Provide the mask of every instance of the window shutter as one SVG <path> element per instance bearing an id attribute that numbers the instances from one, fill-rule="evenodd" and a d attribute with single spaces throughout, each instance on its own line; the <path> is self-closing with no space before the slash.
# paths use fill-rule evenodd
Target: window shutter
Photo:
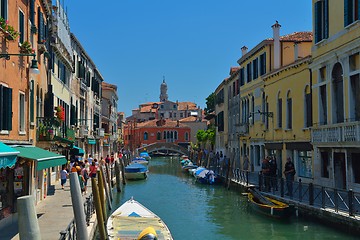
<path id="1" fill-rule="evenodd" d="M 76 125 L 76 110 L 74 105 L 71 105 L 70 116 L 70 125 Z"/>
<path id="2" fill-rule="evenodd" d="M 30 83 L 30 122 L 34 122 L 34 80 L 31 80 Z"/>
<path id="3" fill-rule="evenodd" d="M 4 129 L 9 131 L 12 130 L 12 90 L 13 89 L 4 87 L 3 89 L 4 105 L 5 114 L 4 125 Z"/>
<path id="4" fill-rule="evenodd" d="M 40 10 L 40 6 L 38 9 L 38 43 L 41 44 L 42 44 L 42 40 L 44 39 L 44 21 L 42 12 Z"/>
<path id="5" fill-rule="evenodd" d="M 7 0 L 3 0 L 2 2 L 1 0 L 1 9 L 0 16 L 6 20 L 8 19 L 7 12 Z"/>
<path id="6" fill-rule="evenodd" d="M 24 15 L 20 10 L 19 12 L 19 29 L 20 35 L 19 42 L 22 43 L 24 42 L 25 33 L 24 30 L 25 32 L 24 23 Z"/>
<path id="7" fill-rule="evenodd" d="M 328 0 L 324 0 L 323 13 L 324 11 L 324 37 L 326 40 L 329 36 L 329 16 L 328 11 L 329 13 L 328 8 Z"/>
<path id="8" fill-rule="evenodd" d="M 30 0 L 30 7 L 29 5 L 30 11 L 29 9 L 30 13 L 30 20 L 32 25 L 34 26 L 35 24 L 34 20 L 35 10 L 35 0 Z"/>
<path id="9" fill-rule="evenodd" d="M 292 100 L 290 97 L 287 101 L 288 105 L 288 124 L 287 128 L 290 129 L 292 128 Z"/>

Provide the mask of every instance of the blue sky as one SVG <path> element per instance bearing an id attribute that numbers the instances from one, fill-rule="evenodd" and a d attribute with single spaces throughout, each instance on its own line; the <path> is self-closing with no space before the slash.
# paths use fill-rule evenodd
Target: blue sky
<path id="1" fill-rule="evenodd" d="M 277 19 L 282 26 L 279 34 L 283 35 L 298 31 L 312 31 L 311 6 L 311 0 L 260 0 L 256 1 L 224 0 L 111 0 L 104 1 L 92 0 L 64 0 L 67 8 L 71 31 L 75 34 L 104 77 L 105 81 L 118 86 L 118 110 L 125 112 L 127 116 L 131 115 L 131 110 L 138 107 L 140 103 L 152 101 L 159 101 L 160 87 L 164 75 L 168 88 L 169 101 L 192 101 L 204 109 L 207 96 L 214 91 L 221 81 L 229 75 L 230 66 L 238 66 L 237 61 L 241 56 L 241 47 L 245 45 L 250 49 L 266 38 L 272 37 L 272 31 L 271 27 Z"/>

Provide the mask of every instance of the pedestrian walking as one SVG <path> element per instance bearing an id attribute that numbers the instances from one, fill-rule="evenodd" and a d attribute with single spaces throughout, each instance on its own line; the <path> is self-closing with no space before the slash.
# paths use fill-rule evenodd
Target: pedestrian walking
<path id="1" fill-rule="evenodd" d="M 80 187 L 82 194 L 85 192 L 85 180 L 82 174 L 81 173 L 81 168 L 82 167 L 78 166 L 76 167 L 79 181 Z"/>
<path id="2" fill-rule="evenodd" d="M 67 176 L 69 175 L 66 169 L 66 168 L 65 164 L 62 168 L 61 172 L 60 173 L 61 179 L 61 183 L 62 189 L 64 189 L 64 185 L 65 185 L 67 180 Z"/>
<path id="3" fill-rule="evenodd" d="M 285 166 L 284 173 L 286 180 L 287 189 L 287 193 L 284 195 L 287 195 L 291 197 L 293 196 L 293 185 L 294 177 L 296 173 L 294 165 L 292 162 L 290 157 L 288 157 Z"/>
<path id="4" fill-rule="evenodd" d="M 96 161 L 93 161 L 91 166 L 90 167 L 90 177 L 92 178 L 96 178 L 97 170 L 98 167 L 97 166 L 95 162 Z"/>

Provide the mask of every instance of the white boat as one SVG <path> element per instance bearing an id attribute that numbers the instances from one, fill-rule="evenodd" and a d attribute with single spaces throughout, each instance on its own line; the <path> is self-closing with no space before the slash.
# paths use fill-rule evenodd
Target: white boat
<path id="1" fill-rule="evenodd" d="M 125 167 L 125 178 L 129 180 L 144 179 L 148 178 L 147 177 L 147 173 L 148 171 L 147 167 L 141 164 L 137 163 L 133 163 Z"/>
<path id="2" fill-rule="evenodd" d="M 172 240 L 173 238 L 170 231 L 164 222 L 155 214 L 138 202 L 132 198 L 127 201 L 111 214 L 107 222 L 107 230 L 109 239 L 119 239 L 123 240 L 138 239 L 140 240 L 145 239 Z M 156 235 L 156 237 L 152 235 Z"/>
<path id="3" fill-rule="evenodd" d="M 131 164 L 136 163 L 137 163 L 147 166 L 149 162 L 148 160 L 143 157 L 134 157 L 136 158 L 132 159 Z"/>

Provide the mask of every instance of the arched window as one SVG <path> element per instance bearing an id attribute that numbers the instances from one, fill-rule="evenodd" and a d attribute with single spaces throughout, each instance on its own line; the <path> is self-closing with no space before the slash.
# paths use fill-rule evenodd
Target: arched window
<path id="1" fill-rule="evenodd" d="M 167 139 L 170 139 L 170 133 L 171 132 L 167 131 Z"/>
<path id="2" fill-rule="evenodd" d="M 282 128 L 282 98 L 280 96 L 280 92 L 278 93 L 277 104 L 277 126 L 278 128 Z"/>
<path id="3" fill-rule="evenodd" d="M 159 132 L 157 132 L 157 140 L 161 140 L 161 133 Z"/>
<path id="4" fill-rule="evenodd" d="M 189 141 L 189 135 L 187 131 L 185 134 L 185 141 Z"/>
<path id="5" fill-rule="evenodd" d="M 148 140 L 148 133 L 146 132 L 144 132 L 144 140 Z"/>
<path id="6" fill-rule="evenodd" d="M 174 133 L 174 139 L 177 140 L 178 138 L 178 132 L 176 130 Z"/>
<path id="7" fill-rule="evenodd" d="M 304 93 L 304 109 L 305 107 L 304 116 L 304 127 L 309 128 L 307 127 L 311 127 L 312 123 L 312 103 L 310 87 L 308 86 L 306 86 Z"/>
<path id="8" fill-rule="evenodd" d="M 334 107 L 332 108 L 334 112 L 334 116 L 333 123 L 339 123 L 344 122 L 344 103 L 343 98 L 344 94 L 343 87 L 343 71 L 342 67 L 340 63 L 336 63 L 333 68 L 332 73 L 333 94 L 333 101 Z"/>
<path id="9" fill-rule="evenodd" d="M 290 91 L 289 91 L 287 95 L 286 110 L 286 128 L 288 129 L 292 129 L 292 99 Z"/>
<path id="10" fill-rule="evenodd" d="M 167 134 L 166 136 L 166 131 L 164 131 L 163 134 L 163 139 L 167 139 L 166 138 Z"/>

